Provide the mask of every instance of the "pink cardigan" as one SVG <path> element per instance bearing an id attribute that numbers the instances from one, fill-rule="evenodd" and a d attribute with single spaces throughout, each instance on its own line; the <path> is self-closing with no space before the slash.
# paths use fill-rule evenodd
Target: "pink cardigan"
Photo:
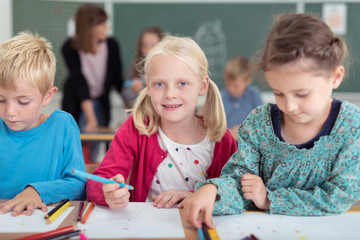
<path id="1" fill-rule="evenodd" d="M 158 166 L 167 157 L 167 152 L 162 149 L 159 144 L 156 133 L 148 137 L 139 133 L 134 124 L 132 114 L 120 128 L 115 135 L 110 147 L 102 162 L 93 174 L 107 178 L 111 178 L 117 174 L 122 174 L 126 180 L 131 171 L 130 183 L 135 189 L 130 192 L 130 201 L 135 202 L 144 202 L 149 194 L 151 184 Z M 219 177 L 222 168 L 231 156 L 237 150 L 236 143 L 228 130 L 220 141 L 215 144 L 214 154 L 212 163 L 206 171 L 210 178 Z M 102 183 L 89 180 L 86 186 L 87 198 L 89 200 L 102 205 L 107 205 L 102 191 Z"/>

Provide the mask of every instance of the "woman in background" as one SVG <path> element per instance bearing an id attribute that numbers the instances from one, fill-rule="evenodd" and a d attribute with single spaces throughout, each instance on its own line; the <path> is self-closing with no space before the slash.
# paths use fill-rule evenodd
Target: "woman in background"
<path id="1" fill-rule="evenodd" d="M 108 126 L 110 119 L 110 107 L 109 93 L 112 85 L 114 85 L 120 93 L 123 81 L 122 72 L 122 63 L 120 57 L 120 49 L 118 44 L 115 39 L 107 36 L 108 25 L 107 24 L 107 15 L 103 9 L 97 6 L 88 4 L 84 4 L 77 10 L 75 18 L 76 25 L 75 36 L 67 40 L 62 47 L 62 52 L 69 74 L 65 82 L 63 92 L 62 109 L 72 114 L 79 125 L 81 131 L 94 131 L 98 130 L 99 126 Z M 99 144 L 92 144 L 91 151 L 91 161 L 95 161 L 98 152 Z"/>

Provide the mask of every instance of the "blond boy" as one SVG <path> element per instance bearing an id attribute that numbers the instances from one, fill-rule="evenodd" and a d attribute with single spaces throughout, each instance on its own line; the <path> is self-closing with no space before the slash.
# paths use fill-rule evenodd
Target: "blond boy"
<path id="1" fill-rule="evenodd" d="M 47 210 L 46 204 L 57 202 L 63 199 L 85 199 L 85 181 L 76 178 L 71 175 L 71 169 L 85 170 L 78 127 L 71 115 L 57 109 L 50 115 L 42 114 L 42 108 L 50 103 L 57 90 L 53 85 L 56 67 L 56 61 L 55 56 L 51 50 L 51 45 L 45 39 L 27 32 L 23 32 L 10 40 L 0 44 L 0 183 L 0 199 L 10 199 L 0 205 L 0 213 L 11 211 L 13 216 L 18 215 L 24 211 L 30 216 L 35 208 L 39 208 L 43 211 Z"/>
<path id="2" fill-rule="evenodd" d="M 224 70 L 224 74 L 226 89 L 222 90 L 221 94 L 225 109 L 228 127 L 234 138 L 237 139 L 237 130 L 239 126 L 245 119 L 252 109 L 256 108 L 258 106 L 263 104 L 260 91 L 255 87 L 250 85 L 252 81 L 252 67 L 250 61 L 246 58 L 240 56 L 236 56 L 228 61 L 226 65 Z"/>

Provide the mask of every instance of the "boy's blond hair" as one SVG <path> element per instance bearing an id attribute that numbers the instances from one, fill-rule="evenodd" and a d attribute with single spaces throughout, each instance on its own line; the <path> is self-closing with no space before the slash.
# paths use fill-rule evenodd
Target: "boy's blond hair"
<path id="1" fill-rule="evenodd" d="M 224 74 L 228 80 L 234 80 L 238 78 L 239 77 L 243 79 L 244 80 L 248 80 L 252 75 L 253 68 L 251 62 L 247 58 L 239 56 L 238 56 L 231 58 L 227 63 L 224 70 Z"/>
<path id="2" fill-rule="evenodd" d="M 44 38 L 29 32 L 20 32 L 18 35 L 7 41 L 0 44 L 0 87 L 6 89 L 15 91 L 18 85 L 24 83 L 34 87 L 37 87 L 43 96 L 53 86 L 56 68 L 56 59 L 54 53 L 51 51 L 52 47 L 50 43 Z"/>
<path id="3" fill-rule="evenodd" d="M 154 57 L 158 55 L 163 55 L 172 56 L 183 62 L 185 64 L 198 76 L 200 82 L 208 76 L 208 63 L 204 53 L 195 41 L 190 38 L 182 37 L 166 36 L 163 40 L 153 47 L 148 54 L 145 60 L 144 68 L 143 72 L 146 80 L 149 65 Z M 221 140 L 225 133 L 227 124 L 226 117 L 220 93 L 218 88 L 214 82 L 210 79 L 209 83 L 209 87 L 204 105 L 199 113 L 203 118 L 205 127 L 209 128 L 209 136 L 210 140 L 217 142 Z M 135 125 L 142 135 L 143 134 L 149 136 L 153 134 L 157 131 L 160 124 L 160 117 L 156 112 L 152 105 L 150 96 L 147 95 L 147 90 L 146 88 L 142 90 L 137 99 L 134 106 L 134 119 Z"/>

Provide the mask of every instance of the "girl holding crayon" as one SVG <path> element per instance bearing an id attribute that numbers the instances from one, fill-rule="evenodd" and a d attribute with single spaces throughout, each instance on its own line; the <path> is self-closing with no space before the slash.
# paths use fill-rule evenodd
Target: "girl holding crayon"
<path id="1" fill-rule="evenodd" d="M 108 205 L 112 208 L 121 208 L 126 206 L 130 200 L 139 202 L 152 201 L 157 208 L 169 208 L 191 194 L 197 182 L 219 176 L 222 168 L 229 158 L 236 150 L 236 144 L 231 134 L 226 128 L 226 118 L 219 91 L 216 85 L 208 76 L 208 64 L 204 53 L 194 40 L 188 38 L 168 36 L 152 48 L 146 57 L 144 65 L 144 75 L 147 87 L 140 94 L 135 104 L 133 113 L 119 129 L 105 157 L 99 167 L 93 173 L 123 183 L 130 173 L 130 184 L 136 189 L 130 192 L 127 186 L 120 188 L 119 184 L 104 184 L 89 180 L 87 184 L 87 193 L 88 199 L 96 203 Z M 196 113 L 197 98 L 206 94 L 206 100 L 201 112 Z"/>

